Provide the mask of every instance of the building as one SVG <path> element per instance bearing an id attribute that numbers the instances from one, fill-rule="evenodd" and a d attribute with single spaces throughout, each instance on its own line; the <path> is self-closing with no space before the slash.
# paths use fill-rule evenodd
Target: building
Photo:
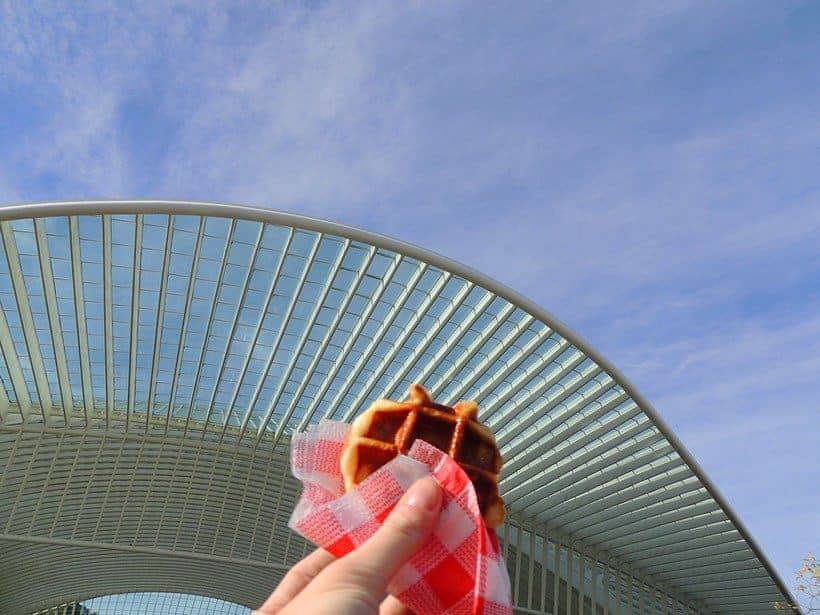
<path id="1" fill-rule="evenodd" d="M 438 400 L 476 399 L 506 458 L 502 488 L 510 514 L 501 532 L 520 613 L 769 613 L 774 601 L 790 600 L 785 586 L 741 522 L 652 407 L 607 360 L 545 310 L 482 275 L 432 253 L 381 236 L 312 219 L 236 206 L 151 201 L 61 203 L 0 209 L 0 551 L 0 613 L 29 613 L 96 597 L 138 592 L 188 593 L 250 606 L 260 604 L 284 572 L 310 548 L 286 526 L 298 488 L 288 471 L 288 439 L 293 432 L 323 417 L 348 420 L 377 397 L 402 398 L 411 382 L 422 382 Z"/>

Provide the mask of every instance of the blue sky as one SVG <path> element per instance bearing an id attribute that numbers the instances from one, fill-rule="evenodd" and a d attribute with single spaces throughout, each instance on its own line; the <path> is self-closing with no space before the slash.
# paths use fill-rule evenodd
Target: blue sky
<path id="1" fill-rule="evenodd" d="M 809 1 L 668 2 L 514 2 L 477 5 L 435 2 L 312 2 L 299 4 L 179 2 L 109 10 L 107 2 L 87 2 L 80 13 L 46 1 L 0 5 L 0 203 L 111 197 L 174 198 L 242 203 L 316 216 L 399 237 L 475 267 L 545 306 L 608 356 L 650 399 L 724 493 L 788 581 L 806 551 L 820 549 L 816 478 L 820 385 L 820 146 L 820 5 Z"/>

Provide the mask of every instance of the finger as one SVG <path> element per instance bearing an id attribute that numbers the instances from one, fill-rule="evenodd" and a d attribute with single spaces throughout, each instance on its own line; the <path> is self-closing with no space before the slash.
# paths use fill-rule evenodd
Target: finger
<path id="1" fill-rule="evenodd" d="M 272 615 L 280 610 L 292 600 L 326 567 L 335 560 L 335 557 L 325 550 L 320 548 L 296 564 L 281 581 L 275 590 L 257 612 L 261 615 Z"/>
<path id="2" fill-rule="evenodd" d="M 400 568 L 425 541 L 432 529 L 440 513 L 442 497 L 441 489 L 433 478 L 427 477 L 414 483 L 385 520 L 382 527 L 367 541 L 360 547 L 334 565 L 334 582 L 355 584 L 374 595 L 383 594 L 388 583 Z"/>
<path id="3" fill-rule="evenodd" d="M 413 615 L 412 611 L 405 605 L 392 595 L 390 595 L 380 604 L 379 615 Z"/>

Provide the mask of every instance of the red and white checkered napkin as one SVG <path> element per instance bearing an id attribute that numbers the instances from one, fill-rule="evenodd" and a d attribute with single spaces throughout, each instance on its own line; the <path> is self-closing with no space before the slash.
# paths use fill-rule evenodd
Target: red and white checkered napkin
<path id="1" fill-rule="evenodd" d="M 472 483 L 454 460 L 428 443 L 416 439 L 407 457 L 402 454 L 375 472 L 351 492 L 345 493 L 339 465 L 342 449 L 349 427 L 346 423 L 324 421 L 293 437 L 291 457 L 293 475 L 303 482 L 303 491 L 288 524 L 295 531 L 338 557 L 345 555 L 363 543 L 375 532 L 406 490 L 419 478 L 432 475 L 441 486 L 444 494 L 442 513 L 430 539 L 397 574 L 390 586 L 390 592 L 419 615 L 460 614 L 508 615 L 512 613 L 509 576 L 502 560 L 496 533 L 484 525 Z"/>

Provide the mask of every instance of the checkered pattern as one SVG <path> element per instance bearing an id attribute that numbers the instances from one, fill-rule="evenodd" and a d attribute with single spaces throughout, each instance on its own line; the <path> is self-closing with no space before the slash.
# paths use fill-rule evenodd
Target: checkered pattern
<path id="1" fill-rule="evenodd" d="M 484 525 L 472 483 L 455 461 L 436 448 L 417 439 L 406 457 L 401 455 L 375 472 L 351 492 L 345 493 L 339 466 L 342 448 L 349 428 L 349 424 L 324 421 L 293 437 L 291 458 L 293 474 L 303 483 L 303 492 L 288 524 L 293 530 L 339 557 L 349 553 L 372 536 L 409 486 L 419 478 L 432 475 L 443 488 L 444 496 L 441 516 L 429 540 L 398 573 L 391 583 L 390 592 L 419 615 L 461 614 L 512 615 L 509 577 L 502 559 L 496 534 Z"/>

